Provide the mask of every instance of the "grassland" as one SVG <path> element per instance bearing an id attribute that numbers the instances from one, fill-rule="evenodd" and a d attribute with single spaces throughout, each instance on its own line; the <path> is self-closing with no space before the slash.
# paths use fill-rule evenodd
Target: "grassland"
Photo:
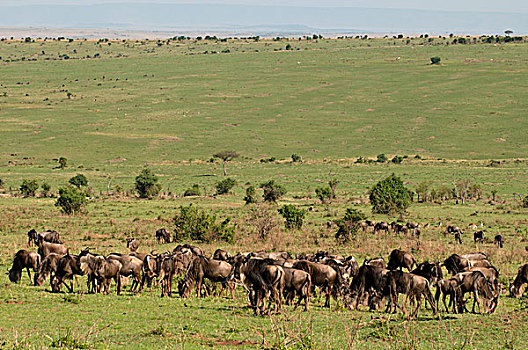
<path id="1" fill-rule="evenodd" d="M 296 40 L 170 41 L 72 41 L 0 41 L 0 173 L 5 193 L 0 198 L 0 265 L 5 269 L 16 250 L 26 247 L 26 232 L 31 228 L 55 228 L 74 252 L 87 245 L 102 253 L 126 251 L 124 241 L 131 233 L 141 240 L 141 251 L 172 249 L 173 245 L 156 245 L 152 233 L 161 226 L 169 227 L 178 206 L 192 203 L 233 218 L 237 224 L 236 244 L 200 244 L 208 253 L 221 246 L 230 251 L 283 249 L 296 253 L 328 249 L 358 258 L 386 256 L 394 247 L 409 250 L 420 260 L 441 259 L 454 252 L 485 251 L 500 269 L 502 282 L 507 286 L 520 265 L 527 262 L 528 214 L 513 197 L 513 193 L 527 194 L 527 101 L 528 43 L 445 45 L 453 39 L 415 39 L 409 41 L 388 39 Z M 488 316 L 462 315 L 434 317 L 425 310 L 415 322 L 382 313 L 345 311 L 340 305 L 324 311 L 318 299 L 308 313 L 288 311 L 269 318 L 253 317 L 240 290 L 235 300 L 216 297 L 205 300 L 159 299 L 159 292 L 119 296 L 52 294 L 39 287 L 29 287 L 26 275 L 21 285 L 10 285 L 6 275 L 0 282 L 0 341 L 5 348 L 48 348 L 66 335 L 97 348 L 231 347 L 336 348 L 491 348 L 526 348 L 526 299 L 515 300 L 502 297 L 497 313 Z M 356 206 L 375 219 L 394 219 L 371 214 L 366 197 L 367 188 L 394 171 L 411 188 L 428 179 L 435 186 L 450 186 L 454 179 L 469 179 L 483 187 L 483 199 L 456 206 L 455 202 L 412 204 L 405 219 L 432 223 L 423 233 L 419 247 L 415 239 L 363 234 L 353 243 L 338 246 L 325 222 L 340 217 L 346 207 Z M 293 203 L 309 210 L 303 230 L 292 232 L 277 229 L 266 241 L 260 241 L 248 219 L 250 210 L 242 200 L 248 183 L 257 185 L 272 178 L 285 185 L 289 192 L 280 203 Z M 53 198 L 21 198 L 8 188 L 17 189 L 24 177 L 48 182 L 54 191 L 76 173 L 86 174 L 94 194 L 84 214 L 69 217 L 58 212 Z M 113 193 L 118 185 L 130 191 L 135 177 L 146 163 L 160 176 L 164 196 L 147 201 L 124 195 L 106 195 L 108 182 Z M 489 238 L 500 232 L 505 238 L 505 249 L 499 250 L 489 243 L 474 245 L 468 234 L 459 247 L 437 227 L 439 222 L 460 224 L 482 223 Z M 233 149 L 242 155 L 228 164 L 228 172 L 239 183 L 230 195 L 214 196 L 214 184 L 222 178 L 222 164 L 210 160 L 215 151 Z M 338 196 L 328 210 L 315 199 L 314 189 L 327 183 L 330 170 L 339 181 Z M 380 153 L 409 156 L 402 164 L 355 164 L 358 156 L 374 159 Z M 196 182 L 207 195 L 184 199 L 182 192 Z M 68 167 L 57 169 L 59 156 L 68 157 Z M 303 156 L 303 164 L 290 162 L 292 152 Z M 442 65 L 429 65 L 431 56 L 442 57 Z M 259 161 L 272 156 L 278 160 L 269 164 Z M 490 203 L 491 191 L 497 191 L 497 199 Z M 489 166 L 492 159 L 502 162 L 497 166 Z M 283 50 L 288 42 L 294 50 Z"/>

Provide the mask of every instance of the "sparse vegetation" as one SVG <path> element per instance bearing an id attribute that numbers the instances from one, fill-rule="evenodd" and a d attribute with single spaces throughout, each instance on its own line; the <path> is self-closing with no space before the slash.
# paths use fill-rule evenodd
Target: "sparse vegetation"
<path id="1" fill-rule="evenodd" d="M 226 194 L 230 192 L 232 188 L 236 185 L 236 181 L 234 179 L 230 178 L 226 178 L 226 179 L 220 181 L 216 183 L 216 190 L 218 195 Z"/>
<path id="2" fill-rule="evenodd" d="M 39 186 L 38 181 L 34 179 L 24 179 L 21 185 L 20 186 L 20 190 L 21 194 L 25 197 L 34 197 Z"/>
<path id="3" fill-rule="evenodd" d="M 263 189 L 263 197 L 264 201 L 269 202 L 276 203 L 281 197 L 287 193 L 285 187 L 279 184 L 275 183 L 274 179 L 269 181 L 261 184 L 261 188 Z"/>
<path id="4" fill-rule="evenodd" d="M 136 190 L 141 198 L 151 198 L 158 195 L 161 188 L 161 186 L 158 182 L 158 178 L 151 169 L 146 167 L 142 170 L 138 176 L 136 176 L 135 182 L 135 186 Z"/>

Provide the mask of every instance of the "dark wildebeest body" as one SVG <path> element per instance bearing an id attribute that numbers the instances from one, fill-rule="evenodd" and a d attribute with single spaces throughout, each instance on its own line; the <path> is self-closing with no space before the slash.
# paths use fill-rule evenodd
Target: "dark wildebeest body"
<path id="1" fill-rule="evenodd" d="M 360 267 L 358 272 L 354 278 L 353 278 L 349 288 L 348 293 L 345 297 L 345 305 L 351 309 L 357 309 L 357 308 L 370 293 L 381 290 L 384 277 L 388 271 L 384 268 L 372 265 L 365 264 Z"/>
<path id="2" fill-rule="evenodd" d="M 59 260 L 63 256 L 55 253 L 50 253 L 47 257 L 43 259 L 37 271 L 34 276 L 34 286 L 41 286 L 49 275 L 50 277 L 50 285 L 53 280 L 58 267 Z"/>
<path id="3" fill-rule="evenodd" d="M 481 229 L 481 231 L 478 231 L 474 232 L 474 243 L 481 242 L 484 240 L 484 233 Z"/>
<path id="4" fill-rule="evenodd" d="M 152 251 L 151 254 L 147 254 L 143 260 L 142 269 L 142 278 L 139 290 L 139 292 L 142 292 L 144 287 L 145 283 L 147 283 L 147 287 L 152 291 L 152 283 L 154 279 L 160 275 L 161 269 L 161 265 L 164 258 L 170 254 L 168 253 L 159 254 L 155 254 L 154 255 Z"/>
<path id="5" fill-rule="evenodd" d="M 73 279 L 74 275 L 83 275 L 84 273 L 81 268 L 80 256 L 65 254 L 59 261 L 57 269 L 55 278 L 52 282 L 52 291 L 56 292 L 60 291 L 60 287 L 65 280 L 68 279 L 72 280 L 71 286 L 65 285 L 69 292 L 73 292 Z"/>
<path id="6" fill-rule="evenodd" d="M 9 272 L 9 277 L 10 281 L 14 283 L 18 283 L 21 279 L 22 271 L 25 267 L 31 283 L 30 267 L 36 272 L 41 262 L 41 258 L 39 254 L 25 250 L 19 250 L 15 255 L 13 260 L 13 264 Z"/>
<path id="7" fill-rule="evenodd" d="M 125 277 L 132 276 L 133 280 L 130 290 L 134 292 L 141 282 L 141 274 L 143 262 L 142 260 L 134 256 L 130 255 L 124 255 L 110 254 L 106 259 L 111 259 L 118 260 L 121 264 L 120 275 Z"/>
<path id="8" fill-rule="evenodd" d="M 477 305 L 480 313 L 482 313 L 480 303 L 479 294 L 485 298 L 489 302 L 484 305 L 484 312 L 493 312 L 497 305 L 498 299 L 493 295 L 490 282 L 486 278 L 480 271 L 474 271 L 472 272 L 466 272 L 460 273 L 455 276 L 459 284 L 460 289 L 459 302 L 459 309 L 467 311 L 463 299 L 465 293 L 472 293 L 474 301 L 472 312 L 475 313 L 475 304 Z"/>
<path id="9" fill-rule="evenodd" d="M 426 261 L 419 264 L 415 269 L 410 272 L 413 274 L 418 275 L 424 277 L 431 283 L 435 283 L 439 280 L 443 279 L 443 275 L 441 267 L 439 262 L 430 263 Z"/>
<path id="10" fill-rule="evenodd" d="M 450 298 L 449 306 L 452 307 L 452 312 L 455 313 L 457 312 L 456 307 L 457 301 L 459 298 L 460 289 L 458 281 L 456 278 L 452 278 L 448 279 L 444 279 L 440 280 L 436 283 L 436 288 L 435 299 L 438 309 L 440 309 L 440 305 L 439 301 L 441 293 L 444 306 L 447 313 L 449 310 L 446 304 L 446 299 L 449 294 Z"/>
<path id="11" fill-rule="evenodd" d="M 500 247 L 498 248 L 503 248 L 503 243 L 504 243 L 502 235 L 499 234 L 494 237 L 494 244 L 496 244 Z"/>
<path id="12" fill-rule="evenodd" d="M 156 231 L 156 239 L 158 244 L 163 243 L 170 243 L 171 241 L 171 235 L 165 228 L 161 228 Z"/>
<path id="13" fill-rule="evenodd" d="M 60 240 L 60 236 L 58 232 L 53 230 L 49 230 L 38 233 L 35 229 L 31 229 L 28 233 L 28 244 L 30 247 L 32 242 L 35 246 L 38 246 L 39 242 L 48 242 L 53 243 L 62 244 L 62 241 Z"/>
<path id="14" fill-rule="evenodd" d="M 172 253 L 185 253 L 189 252 L 196 256 L 202 256 L 204 255 L 202 250 L 198 247 L 187 244 L 183 244 L 185 245 L 179 245 L 175 247 Z"/>
<path id="15" fill-rule="evenodd" d="M 302 300 L 304 300 L 304 311 L 307 311 L 308 304 L 308 300 L 310 295 L 311 283 L 311 278 L 309 273 L 302 270 L 291 268 L 283 267 L 284 273 L 284 291 L 286 303 L 290 304 L 293 300 L 296 295 L 298 299 L 295 305 L 294 310 L 299 306 Z"/>
<path id="16" fill-rule="evenodd" d="M 219 248 L 218 250 L 217 248 L 213 254 L 213 259 L 218 260 L 224 261 L 228 262 L 231 258 L 231 256 L 228 252 L 224 250 Z"/>
<path id="17" fill-rule="evenodd" d="M 385 269 L 387 268 L 387 266 L 383 257 L 378 257 L 380 258 L 375 258 L 367 260 L 364 261 L 364 265 L 367 265 L 379 267 Z"/>
<path id="18" fill-rule="evenodd" d="M 389 234 L 389 227 L 388 223 L 384 222 L 379 222 L 374 225 L 374 229 L 373 233 L 375 234 L 381 231 L 385 231 L 385 233 Z"/>
<path id="19" fill-rule="evenodd" d="M 43 259 L 48 255 L 51 253 L 54 253 L 62 255 L 66 255 L 68 251 L 67 247 L 66 246 L 62 244 L 39 241 L 38 244 L 38 253 L 41 257 Z"/>
<path id="20" fill-rule="evenodd" d="M 114 279 L 116 286 L 116 294 L 119 295 L 121 290 L 121 285 L 120 272 L 122 268 L 121 264 L 118 260 L 114 259 L 106 259 L 102 256 L 98 256 L 94 271 L 95 275 L 99 282 L 98 285 L 102 286 L 102 290 L 98 290 L 106 294 L 110 293 L 109 292 L 111 279 Z"/>
<path id="21" fill-rule="evenodd" d="M 139 247 L 139 241 L 132 237 L 127 239 L 127 248 L 129 248 L 131 252 L 136 252 Z"/>
<path id="22" fill-rule="evenodd" d="M 393 270 L 398 268 L 402 269 L 404 267 L 411 271 L 414 265 L 417 265 L 416 261 L 413 255 L 407 252 L 398 249 L 394 249 L 391 253 L 389 259 L 388 265 L 388 269 Z"/>
<path id="23" fill-rule="evenodd" d="M 200 297 L 200 291 L 205 279 L 208 279 L 212 282 L 222 284 L 223 288 L 229 286 L 231 292 L 231 296 L 234 298 L 233 286 L 229 282 L 233 276 L 234 270 L 232 265 L 226 262 L 207 258 L 202 256 L 197 256 L 192 261 L 186 271 L 184 279 L 180 285 L 180 296 L 185 297 L 189 297 L 193 285 L 196 284 L 196 288 L 197 296 Z"/>
<path id="24" fill-rule="evenodd" d="M 293 264 L 293 268 L 302 270 L 310 274 L 312 285 L 320 287 L 322 291 L 326 296 L 325 307 L 330 307 L 330 298 L 331 294 L 334 294 L 334 298 L 337 298 L 338 289 L 341 284 L 340 275 L 335 269 L 330 266 L 323 264 L 310 262 L 305 260 L 301 260 Z"/>
<path id="25" fill-rule="evenodd" d="M 520 297 L 523 293 L 523 288 L 524 284 L 528 283 L 528 264 L 523 264 L 519 269 L 515 279 L 514 280 L 509 289 L 510 293 L 510 296 L 516 298 Z"/>
<path id="26" fill-rule="evenodd" d="M 160 266 L 160 272 L 159 277 L 161 281 L 162 285 L 162 292 L 161 296 L 172 296 L 172 281 L 175 275 L 179 275 L 183 273 L 184 269 L 182 261 L 179 253 L 172 255 L 165 255 L 162 260 Z"/>

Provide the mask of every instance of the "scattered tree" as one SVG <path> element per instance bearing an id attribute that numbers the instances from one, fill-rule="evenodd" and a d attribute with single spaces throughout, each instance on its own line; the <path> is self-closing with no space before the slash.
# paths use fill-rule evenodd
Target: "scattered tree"
<path id="1" fill-rule="evenodd" d="M 150 168 L 145 167 L 135 179 L 135 187 L 141 199 L 142 198 L 150 198 L 158 195 L 161 188 L 161 186 L 158 182 L 158 178 L 153 172 Z"/>
<path id="2" fill-rule="evenodd" d="M 277 221 L 272 212 L 268 206 L 264 204 L 258 204 L 250 210 L 249 218 L 249 222 L 256 230 L 258 235 L 261 240 L 266 240 L 269 235 L 278 225 Z"/>
<path id="3" fill-rule="evenodd" d="M 391 213 L 392 214 L 397 213 L 402 214 L 407 209 L 410 204 L 410 199 L 409 190 L 404 185 L 400 178 L 393 174 L 392 175 L 383 180 L 380 181 L 370 189 L 369 197 L 373 208 L 371 209 L 376 213 L 387 214 Z"/>
<path id="4" fill-rule="evenodd" d="M 36 192 L 39 187 L 38 181 L 34 179 L 32 180 L 28 179 L 24 179 L 20 187 L 20 193 L 26 197 L 34 197 Z"/>
<path id="5" fill-rule="evenodd" d="M 88 181 L 84 174 L 78 174 L 71 178 L 70 178 L 68 182 L 73 185 L 77 187 L 77 188 L 81 188 L 81 186 L 86 186 L 88 185 Z"/>
<path id="6" fill-rule="evenodd" d="M 298 162 L 302 163 L 303 162 L 302 158 L 303 157 L 295 153 L 294 152 L 291 156 L 292 161 L 293 163 Z"/>
<path id="7" fill-rule="evenodd" d="M 315 192 L 318 199 L 321 200 L 322 204 L 326 204 L 332 197 L 332 192 L 330 187 L 319 187 L 315 189 Z"/>
<path id="8" fill-rule="evenodd" d="M 293 205 L 283 205 L 283 207 L 279 208 L 278 211 L 283 217 L 285 220 L 285 227 L 288 229 L 299 229 L 302 227 L 305 215 L 305 211 L 296 207 Z"/>
<path id="9" fill-rule="evenodd" d="M 63 212 L 70 215 L 72 214 L 79 213 L 87 203 L 85 192 L 78 188 L 71 185 L 59 188 L 59 196 L 55 204 L 57 206 L 61 208 Z"/>
<path id="10" fill-rule="evenodd" d="M 282 185 L 278 184 L 276 184 L 274 180 L 271 180 L 267 182 L 260 185 L 264 192 L 263 197 L 264 201 L 269 202 L 276 203 L 278 199 L 279 199 L 284 195 L 285 195 L 287 191 L 286 190 Z"/>
<path id="11" fill-rule="evenodd" d="M 224 176 L 227 176 L 226 163 L 230 161 L 235 158 L 237 158 L 240 156 L 237 152 L 230 150 L 225 150 L 227 151 L 223 151 L 213 154 L 213 157 L 216 158 L 221 159 L 223 162 L 223 170 Z"/>
<path id="12" fill-rule="evenodd" d="M 257 203 L 256 190 L 254 186 L 249 186 L 246 190 L 246 196 L 243 198 L 246 204 L 248 204 Z"/>
<path id="13" fill-rule="evenodd" d="M 376 162 L 383 163 L 388 161 L 388 160 L 385 154 L 379 154 L 377 157 L 377 158 Z"/>
<path id="14" fill-rule="evenodd" d="M 336 221 L 336 225 L 338 226 L 338 230 L 335 235 L 335 238 L 342 241 L 344 243 L 351 240 L 355 240 L 357 234 L 360 227 L 360 222 L 366 219 L 366 217 L 364 213 L 356 209 L 351 208 L 347 208 L 344 217 Z"/>
<path id="15" fill-rule="evenodd" d="M 217 182 L 216 186 L 217 194 L 220 195 L 229 193 L 231 190 L 236 184 L 236 180 L 235 180 L 231 178 L 227 178 L 218 182 Z"/>
<path id="16" fill-rule="evenodd" d="M 431 183 L 430 181 L 424 181 L 420 183 L 417 186 L 415 191 L 417 195 L 417 201 L 420 202 L 426 202 L 428 199 L 429 190 Z"/>

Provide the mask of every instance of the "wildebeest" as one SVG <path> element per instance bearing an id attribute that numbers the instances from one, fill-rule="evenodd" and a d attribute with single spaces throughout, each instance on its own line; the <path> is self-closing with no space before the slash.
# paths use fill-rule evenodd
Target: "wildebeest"
<path id="1" fill-rule="evenodd" d="M 389 227 L 388 223 L 384 222 L 379 222 L 374 225 L 374 228 L 373 233 L 375 234 L 379 232 L 380 231 L 385 231 L 387 234 L 389 231 Z"/>
<path id="2" fill-rule="evenodd" d="M 499 234 L 494 237 L 494 244 L 496 244 L 501 248 L 503 248 L 503 243 L 504 243 L 502 235 Z"/>
<path id="3" fill-rule="evenodd" d="M 498 295 L 494 296 L 492 292 L 491 284 L 480 271 L 473 271 L 471 272 L 466 272 L 460 273 L 455 276 L 458 282 L 460 289 L 459 302 L 459 308 L 467 311 L 463 299 L 465 293 L 472 293 L 474 299 L 472 312 L 475 313 L 475 303 L 478 307 L 479 313 L 482 313 L 479 296 L 480 295 L 485 299 L 484 310 L 485 313 L 494 311 L 498 302 Z"/>
<path id="4" fill-rule="evenodd" d="M 32 243 L 36 246 L 38 246 L 38 243 L 43 241 L 45 242 L 56 243 L 61 244 L 62 242 L 60 239 L 59 233 L 58 232 L 53 230 L 49 230 L 38 233 L 35 229 L 31 229 L 28 233 L 28 244 L 30 247 Z"/>
<path id="5" fill-rule="evenodd" d="M 419 264 L 415 269 L 410 272 L 413 274 L 418 275 L 424 277 L 431 283 L 436 283 L 436 281 L 443 279 L 443 275 L 441 267 L 439 262 L 430 263 L 426 261 Z"/>
<path id="6" fill-rule="evenodd" d="M 53 293 L 60 291 L 60 287 L 65 280 L 69 279 L 72 281 L 70 285 L 66 284 L 65 285 L 69 292 L 73 292 L 73 279 L 74 275 L 83 275 L 84 273 L 81 268 L 80 255 L 71 255 L 68 253 L 60 258 L 57 269 L 55 277 L 51 284 Z"/>
<path id="7" fill-rule="evenodd" d="M 184 253 L 189 252 L 197 256 L 202 256 L 204 255 L 202 250 L 198 247 L 187 244 L 183 244 L 185 245 L 179 245 L 174 248 L 173 253 L 173 254 L 179 252 Z"/>
<path id="8" fill-rule="evenodd" d="M 125 255 L 111 254 L 107 256 L 107 259 L 111 259 L 118 260 L 121 264 L 120 275 L 125 277 L 132 276 L 133 280 L 132 285 L 130 289 L 134 292 L 141 282 L 141 274 L 143 261 L 135 256 L 129 255 Z"/>
<path id="9" fill-rule="evenodd" d="M 330 266 L 323 264 L 310 262 L 305 260 L 301 260 L 293 263 L 293 268 L 302 270 L 310 274 L 312 285 L 321 287 L 322 293 L 326 295 L 324 307 L 330 307 L 330 299 L 331 293 L 337 299 L 338 289 L 342 283 L 340 274 L 335 269 Z"/>
<path id="10" fill-rule="evenodd" d="M 397 234 L 403 233 L 403 234 L 407 235 L 408 231 L 408 227 L 404 225 L 400 224 L 396 222 L 392 222 L 391 224 L 391 228 L 394 233 Z"/>
<path id="11" fill-rule="evenodd" d="M 8 273 L 10 281 L 14 283 L 18 283 L 21 279 L 22 271 L 25 267 L 29 278 L 31 283 L 30 267 L 35 273 L 41 262 L 41 258 L 39 254 L 25 250 L 19 250 L 15 255 L 13 260 L 13 264 L 11 268 Z"/>
<path id="12" fill-rule="evenodd" d="M 213 254 L 213 259 L 217 260 L 228 261 L 230 260 L 231 256 L 228 252 L 222 249 L 219 248 L 215 250 L 215 251 Z"/>
<path id="13" fill-rule="evenodd" d="M 365 265 L 376 266 L 385 269 L 387 268 L 385 261 L 383 257 L 378 257 L 380 258 L 374 258 L 366 260 L 365 260 L 363 264 Z"/>
<path id="14" fill-rule="evenodd" d="M 102 286 L 102 290 L 98 290 L 106 294 L 110 293 L 109 292 L 110 282 L 113 278 L 116 285 L 116 294 L 119 295 L 121 290 L 121 283 L 120 272 L 122 268 L 122 264 L 118 260 L 112 259 L 106 259 L 101 256 L 97 257 L 97 262 L 95 266 L 95 275 L 99 282 L 98 285 Z"/>
<path id="15" fill-rule="evenodd" d="M 184 270 L 182 261 L 178 258 L 178 254 L 170 255 L 171 254 L 166 254 L 161 261 L 159 271 L 160 271 L 159 276 L 162 286 L 162 292 L 161 296 L 172 296 L 172 281 L 175 275 L 181 274 Z"/>
<path id="16" fill-rule="evenodd" d="M 458 273 L 462 271 L 464 268 L 468 268 L 469 266 L 469 260 L 465 258 L 463 258 L 457 254 L 453 254 L 446 259 L 445 259 L 442 265 L 443 266 L 445 266 L 449 273 L 453 275 Z"/>
<path id="17" fill-rule="evenodd" d="M 139 241 L 132 237 L 131 237 L 127 239 L 127 248 L 129 248 L 131 252 L 136 252 L 139 247 Z"/>
<path id="18" fill-rule="evenodd" d="M 170 243 L 171 241 L 171 235 L 165 228 L 161 228 L 156 231 L 156 239 L 158 244 L 162 243 Z"/>
<path id="19" fill-rule="evenodd" d="M 152 251 L 149 255 L 148 253 L 143 260 L 142 269 L 142 278 L 139 290 L 139 292 L 142 292 L 144 287 L 145 283 L 147 283 L 147 287 L 152 291 L 152 285 L 153 279 L 159 276 L 161 269 L 161 264 L 163 260 L 166 255 L 170 255 L 170 253 L 156 254 Z"/>
<path id="20" fill-rule="evenodd" d="M 484 237 L 484 232 L 481 230 L 479 231 L 474 232 L 474 243 L 480 242 L 483 241 Z"/>
<path id="21" fill-rule="evenodd" d="M 446 228 L 446 232 L 445 230 L 444 235 L 450 233 L 456 234 L 455 233 L 463 234 L 463 232 L 460 228 L 460 227 L 453 225 L 448 225 Z"/>
<path id="22" fill-rule="evenodd" d="M 403 269 L 401 268 L 406 267 L 410 272 L 417 263 L 413 255 L 407 252 L 398 249 L 394 249 L 391 253 L 389 258 L 388 267 L 389 270 L 393 270 L 398 268 Z"/>
<path id="23" fill-rule="evenodd" d="M 273 304 L 276 311 L 280 311 L 281 305 L 281 297 L 284 284 L 284 271 L 282 267 L 277 265 L 272 265 L 271 259 L 251 258 L 240 256 L 235 265 L 235 277 L 241 281 L 250 290 L 249 294 L 249 298 L 255 314 L 264 314 L 265 310 L 265 301 L 269 297 L 267 312 L 269 315 Z"/>
<path id="24" fill-rule="evenodd" d="M 435 299 L 438 309 L 440 309 L 440 305 L 439 300 L 441 293 L 444 306 L 447 313 L 449 310 L 446 304 L 446 299 L 449 294 L 450 298 L 449 306 L 452 307 L 452 312 L 454 313 L 458 312 L 456 310 L 457 302 L 459 298 L 460 289 L 458 280 L 454 278 L 445 279 L 439 280 L 436 284 L 436 288 Z"/>
<path id="25" fill-rule="evenodd" d="M 514 280 L 509 289 L 510 295 L 511 297 L 516 298 L 522 296 L 524 290 L 523 285 L 524 287 L 524 284 L 528 283 L 528 264 L 523 264 L 519 269 L 515 279 Z"/>
<path id="26" fill-rule="evenodd" d="M 52 243 L 43 241 L 39 241 L 38 244 L 38 253 L 41 257 L 43 259 L 48 255 L 51 253 L 55 253 L 58 254 L 63 255 L 67 254 L 68 250 L 66 246 L 64 244 Z"/>
<path id="27" fill-rule="evenodd" d="M 344 299 L 345 306 L 351 309 L 355 309 L 372 293 L 376 291 L 380 291 L 386 274 L 389 271 L 382 267 L 367 264 L 363 264 L 356 275 L 352 280 Z"/>
<path id="28" fill-rule="evenodd" d="M 456 243 L 462 244 L 462 241 L 460 232 L 455 232 L 454 236 L 455 242 Z"/>
<path id="29" fill-rule="evenodd" d="M 34 286 L 41 286 L 44 282 L 49 275 L 50 277 L 50 283 L 53 279 L 58 267 L 58 263 L 62 255 L 60 255 L 55 253 L 51 253 L 43 259 L 36 272 L 34 276 Z"/>
<path id="30" fill-rule="evenodd" d="M 200 297 L 201 288 L 204 282 L 204 279 L 208 279 L 212 282 L 221 283 L 224 288 L 229 286 L 231 290 L 231 296 L 234 298 L 233 286 L 229 283 L 234 273 L 234 269 L 232 265 L 226 262 L 207 258 L 202 256 L 197 256 L 191 262 L 179 287 L 180 296 L 185 297 L 189 297 L 193 285 L 196 285 L 197 296 Z"/>
<path id="31" fill-rule="evenodd" d="M 295 305 L 294 310 L 299 306 L 302 300 L 304 300 L 304 311 L 307 311 L 308 304 L 308 300 L 310 295 L 311 283 L 311 278 L 309 273 L 301 270 L 291 268 L 283 267 L 284 273 L 284 288 L 285 300 L 287 304 L 291 303 L 296 295 L 298 299 Z"/>

